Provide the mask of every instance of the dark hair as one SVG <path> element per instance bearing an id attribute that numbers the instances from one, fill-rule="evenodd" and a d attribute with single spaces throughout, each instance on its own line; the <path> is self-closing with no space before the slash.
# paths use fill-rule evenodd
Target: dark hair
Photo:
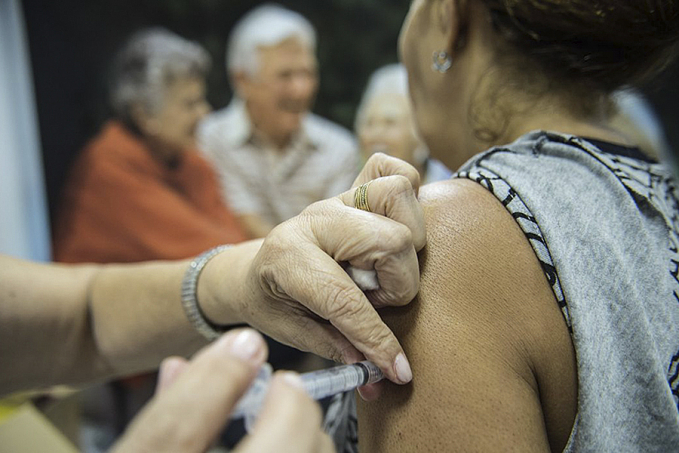
<path id="1" fill-rule="evenodd" d="M 636 86 L 647 81 L 667 66 L 677 52 L 679 37 L 679 0 L 481 0 L 489 10 L 494 27 L 500 35 L 521 54 L 527 56 L 549 75 L 573 82 L 581 82 L 607 94 L 623 86 Z"/>

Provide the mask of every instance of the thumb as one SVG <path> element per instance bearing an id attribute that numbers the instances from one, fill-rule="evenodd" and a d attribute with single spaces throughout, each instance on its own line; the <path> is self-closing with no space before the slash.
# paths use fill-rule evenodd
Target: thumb
<path id="1" fill-rule="evenodd" d="M 232 330 L 199 352 L 195 357 L 166 389 L 157 394 L 137 418 L 115 447 L 113 451 L 204 452 L 223 428 L 233 408 L 252 381 L 267 356 L 266 345 L 261 335 L 250 329 Z"/>
<path id="2" fill-rule="evenodd" d="M 156 393 L 161 393 L 173 384 L 176 380 L 183 372 L 187 368 L 188 364 L 187 360 L 181 357 L 169 357 L 164 359 L 160 366 L 156 388 Z"/>

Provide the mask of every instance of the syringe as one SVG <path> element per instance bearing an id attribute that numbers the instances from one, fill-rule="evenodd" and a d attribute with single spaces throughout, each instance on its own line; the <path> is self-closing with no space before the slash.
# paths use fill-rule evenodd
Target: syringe
<path id="1" fill-rule="evenodd" d="M 384 378 L 382 371 L 370 361 L 364 361 L 349 365 L 344 365 L 302 374 L 301 377 L 306 391 L 313 399 L 318 400 L 333 395 L 351 390 L 361 386 L 377 382 Z"/>
<path id="2" fill-rule="evenodd" d="M 348 391 L 367 384 L 378 382 L 384 378 L 382 371 L 370 361 L 364 361 L 349 365 L 343 365 L 317 371 L 305 373 L 300 376 L 303 382 L 305 391 L 315 400 L 319 400 L 329 396 Z M 246 417 L 246 427 L 253 422 L 258 414 L 267 392 L 272 372 L 271 366 L 267 363 L 262 368 L 251 386 L 240 400 L 231 416 L 232 419 Z"/>

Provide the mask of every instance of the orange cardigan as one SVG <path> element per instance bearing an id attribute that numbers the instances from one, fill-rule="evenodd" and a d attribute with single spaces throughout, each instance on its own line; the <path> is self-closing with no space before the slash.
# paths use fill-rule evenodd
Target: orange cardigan
<path id="1" fill-rule="evenodd" d="M 192 257 L 216 245 L 244 241 L 246 237 L 233 215 L 227 208 L 221 197 L 216 176 L 208 162 L 195 151 L 185 152 L 176 168 L 169 168 L 152 157 L 145 144 L 117 122 L 111 120 L 84 150 L 75 163 L 65 189 L 56 221 L 53 245 L 54 260 L 64 262 L 131 262 L 164 259 L 178 259 Z"/>

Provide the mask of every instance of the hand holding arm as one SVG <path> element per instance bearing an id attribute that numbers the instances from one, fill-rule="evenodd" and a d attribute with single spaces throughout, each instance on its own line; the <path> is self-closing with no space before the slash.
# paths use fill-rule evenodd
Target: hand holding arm
<path id="1" fill-rule="evenodd" d="M 392 333 L 381 320 L 374 306 L 401 305 L 409 303 L 418 291 L 419 271 L 416 253 L 425 245 L 423 214 L 415 196 L 419 177 L 414 169 L 398 160 L 377 154 L 369 163 L 357 182 L 366 180 L 365 173 L 370 171 L 372 176 L 396 173 L 373 181 L 369 189 L 369 204 L 374 212 L 366 212 L 353 208 L 355 188 L 335 198 L 313 204 L 300 215 L 276 227 L 267 237 L 253 260 L 239 269 L 228 267 L 232 261 L 226 255 L 237 251 L 227 251 L 204 269 L 204 277 L 209 286 L 199 287 L 199 299 L 208 317 L 215 323 L 224 323 L 228 321 L 220 307 L 220 296 L 228 291 L 236 291 L 236 286 L 229 286 L 224 277 L 236 271 L 246 283 L 235 297 L 241 319 L 278 340 L 298 348 L 343 362 L 353 362 L 366 357 L 379 366 L 390 380 L 400 383 L 409 382 L 412 376 L 402 348 Z M 339 263 L 347 263 L 361 269 L 375 269 L 381 288 L 366 295 L 358 289 Z"/>
<path id="2" fill-rule="evenodd" d="M 367 168 L 377 176 L 390 173 L 410 175 L 382 177 L 370 185 L 369 202 L 376 214 L 353 209 L 353 191 L 313 205 L 302 214 L 278 227 L 264 240 L 242 243 L 218 255 L 205 268 L 199 279 L 198 296 L 199 304 L 210 320 L 227 326 L 247 322 L 280 341 L 339 360 L 356 361 L 365 356 L 378 365 L 393 382 L 406 382 L 408 369 L 400 345 L 375 312 L 370 300 L 379 305 L 403 305 L 410 301 L 418 291 L 419 271 L 416 253 L 424 244 L 423 214 L 414 194 L 419 180 L 415 169 L 395 159 L 379 156 L 371 161 L 379 170 Z M 0 370 L 0 394 L 22 389 L 59 384 L 75 384 L 153 369 L 167 355 L 190 355 L 205 343 L 187 319 L 180 303 L 181 283 L 189 262 L 73 266 L 33 263 L 0 256 Z M 365 297 L 337 262 L 347 262 L 359 268 L 376 269 L 381 289 Z M 396 358 L 407 374 L 397 377 Z"/>

